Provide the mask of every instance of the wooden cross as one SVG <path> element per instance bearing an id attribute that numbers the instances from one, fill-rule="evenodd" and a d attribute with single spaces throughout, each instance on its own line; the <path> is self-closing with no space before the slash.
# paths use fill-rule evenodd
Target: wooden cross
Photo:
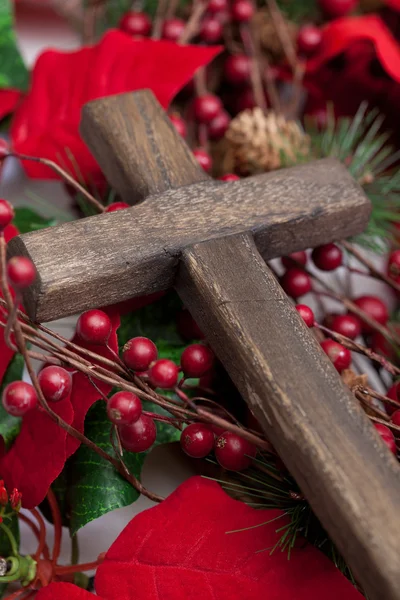
<path id="1" fill-rule="evenodd" d="M 147 200 L 131 209 L 105 214 L 21 236 L 10 242 L 10 253 L 30 256 L 38 270 L 37 284 L 26 294 L 25 305 L 33 320 L 48 321 L 93 307 L 116 303 L 135 296 L 175 287 L 239 389 L 335 543 L 372 600 L 400 600 L 400 468 L 384 445 L 268 268 L 264 260 L 353 235 L 366 227 L 370 211 L 369 201 L 341 164 L 330 159 L 228 183 L 212 181 L 201 169 L 150 92 L 145 91 L 97 100 L 84 107 L 81 132 L 110 182 L 123 200 L 132 204 Z"/>

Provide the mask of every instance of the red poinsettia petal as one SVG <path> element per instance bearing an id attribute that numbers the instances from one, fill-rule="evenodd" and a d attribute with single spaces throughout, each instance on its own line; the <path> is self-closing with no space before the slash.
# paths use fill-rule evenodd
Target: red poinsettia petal
<path id="1" fill-rule="evenodd" d="M 345 18 L 337 19 L 327 24 L 323 29 L 323 35 L 321 48 L 316 57 L 308 62 L 307 67 L 308 73 L 313 72 L 321 68 L 330 59 L 344 51 L 352 44 L 356 41 L 365 40 L 372 42 L 377 56 L 383 67 L 387 72 L 395 81 L 400 82 L 400 46 L 384 23 L 378 16 L 372 15 L 359 17 Z"/>
<path id="2" fill-rule="evenodd" d="M 272 521 L 283 514 L 270 509 L 257 511 L 227 496 L 218 484 L 197 476 L 188 480 L 161 504 L 138 515 L 130 522 L 111 547 L 97 573 L 95 582 L 97 592 L 107 600 L 183 600 L 188 598 L 206 600 L 297 600 L 362 600 L 362 596 L 322 553 L 310 546 L 294 549 L 289 561 L 285 552 L 268 553 L 281 535 L 275 530 L 284 523 L 283 519 Z M 227 532 L 243 528 L 247 531 L 226 534 Z M 247 529 L 262 523 L 266 523 L 258 528 Z"/>
<path id="3" fill-rule="evenodd" d="M 86 375 L 78 372 L 73 375 L 73 385 L 70 400 L 74 414 L 73 426 L 81 432 L 84 430 L 84 423 L 87 412 L 94 402 L 101 399 L 101 393 L 107 395 L 111 390 L 112 386 L 103 383 L 93 378 L 96 387 L 90 382 Z M 89 349 L 104 357 L 115 360 L 115 356 L 113 352 L 118 355 L 118 344 L 117 331 L 120 325 L 120 317 L 114 306 L 103 309 L 110 317 L 112 322 L 112 330 L 108 344 L 109 348 L 102 346 L 87 345 L 76 337 L 71 340 L 80 345 L 81 347 Z M 66 452 L 67 458 L 73 454 L 79 446 L 80 442 L 71 436 L 67 436 L 66 447 Z"/>
<path id="4" fill-rule="evenodd" d="M 41 408 L 37 408 L 26 415 L 23 419 L 22 427 L 20 432 L 10 449 L 0 460 L 0 476 L 5 482 L 8 489 L 18 488 L 22 493 L 22 503 L 25 508 L 34 508 L 44 499 L 51 484 L 62 471 L 67 457 L 66 452 L 66 431 L 53 421 Z M 70 425 L 73 421 L 74 413 L 70 402 L 68 398 L 53 405 L 53 409 Z"/>
<path id="5" fill-rule="evenodd" d="M 37 592 L 36 600 L 61 600 L 65 599 L 72 600 L 94 600 L 94 598 L 101 600 L 101 598 L 75 585 L 67 583 L 53 583 Z"/>
<path id="6" fill-rule="evenodd" d="M 22 91 L 15 89 L 0 89 L 0 120 L 2 119 L 14 111 L 19 101 L 22 96 Z"/>
<path id="7" fill-rule="evenodd" d="M 400 0 L 384 0 L 384 4 L 395 10 L 400 11 Z"/>
<path id="8" fill-rule="evenodd" d="M 16 152 L 45 157 L 66 165 L 74 174 L 90 182 L 97 181 L 101 178 L 101 172 L 79 135 L 79 125 L 82 107 L 88 101 L 105 96 L 147 88 L 152 90 L 162 105 L 166 108 L 174 96 L 187 82 L 198 68 L 208 63 L 220 51 L 220 47 L 182 46 L 169 41 L 135 40 L 118 30 L 109 30 L 98 44 L 72 52 L 46 51 L 39 57 L 33 72 L 31 90 L 16 112 L 11 129 L 12 144 Z M 25 161 L 24 166 L 30 177 L 49 178 L 57 177 L 54 173 L 42 165 Z"/>
<path id="9" fill-rule="evenodd" d="M 0 330 L 0 383 L 15 353 L 9 348 L 5 342 L 4 337 L 4 330 L 2 327 Z M 4 233 L 5 238 L 6 242 L 7 242 L 18 234 L 18 230 L 12 225 L 10 225 L 5 228 Z M 4 323 L 5 317 L 3 312 L 0 307 L 0 318 Z M 2 297 L 1 292 L 0 293 L 0 297 Z"/>

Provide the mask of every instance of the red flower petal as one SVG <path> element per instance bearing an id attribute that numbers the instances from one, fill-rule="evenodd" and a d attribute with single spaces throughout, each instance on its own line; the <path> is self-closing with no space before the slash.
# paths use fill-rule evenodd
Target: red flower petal
<path id="1" fill-rule="evenodd" d="M 8 115 L 13 112 L 22 96 L 22 92 L 20 90 L 12 89 L 0 89 L 0 120 Z"/>
<path id="2" fill-rule="evenodd" d="M 168 41 L 136 40 L 117 30 L 109 30 L 98 44 L 72 52 L 46 51 L 39 58 L 34 68 L 31 89 L 14 116 L 11 133 L 14 148 L 16 152 L 39 156 L 65 163 L 77 176 L 81 174 L 88 182 L 102 179 L 101 171 L 81 139 L 78 131 L 82 107 L 88 101 L 109 95 L 148 88 L 152 90 L 162 105 L 166 108 L 174 96 L 187 82 L 198 68 L 208 63 L 221 49 L 217 47 L 183 46 Z M 25 161 L 24 167 L 30 177 L 55 178 L 55 174 L 42 165 Z M 70 151 L 79 168 L 77 170 L 65 150 Z"/>
<path id="3" fill-rule="evenodd" d="M 367 40 L 373 43 L 377 56 L 383 67 L 387 72 L 395 81 L 400 82 L 400 46 L 394 38 L 389 30 L 380 18 L 374 15 L 368 15 L 368 16 L 337 19 L 327 24 L 323 29 L 323 35 L 321 48 L 316 57 L 308 62 L 306 70 L 310 73 L 319 69 L 328 61 L 335 56 L 346 50 L 352 43 L 358 40 Z"/>
<path id="4" fill-rule="evenodd" d="M 101 598 L 81 588 L 69 583 L 53 583 L 37 592 L 36 600 L 61 600 L 65 599 L 76 600 L 94 600 L 94 598 L 101 600 Z"/>
<path id="5" fill-rule="evenodd" d="M 73 426 L 83 433 L 84 427 L 84 421 L 87 413 L 94 402 L 101 399 L 101 394 L 92 384 L 84 374 L 80 373 L 76 373 L 73 377 L 73 386 L 70 399 L 74 414 Z M 87 348 L 106 358 L 115 359 L 113 355 L 112 351 L 118 354 L 118 344 L 117 331 L 120 325 L 120 317 L 111 306 L 110 307 L 103 310 L 110 316 L 112 323 L 112 331 L 108 343 L 110 350 L 103 346 L 99 346 L 89 345 L 76 338 L 72 340 L 83 348 Z M 67 458 L 73 454 L 80 445 L 79 441 L 68 435 L 66 442 L 66 450 Z M 112 386 L 103 383 L 94 379 L 95 384 L 105 396 L 111 391 Z"/>

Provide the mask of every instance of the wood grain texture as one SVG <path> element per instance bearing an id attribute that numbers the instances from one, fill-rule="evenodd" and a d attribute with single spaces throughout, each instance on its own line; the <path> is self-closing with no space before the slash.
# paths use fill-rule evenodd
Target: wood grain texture
<path id="1" fill-rule="evenodd" d="M 25 294 L 24 303 L 31 318 L 38 321 L 49 321 L 93 307 L 111 304 L 136 296 L 172 287 L 181 251 L 186 247 L 201 241 L 248 231 L 253 232 L 260 252 L 267 259 L 350 236 L 363 230 L 367 223 L 371 207 L 365 195 L 341 164 L 329 158 L 307 165 L 278 171 L 231 183 L 208 181 L 169 190 L 127 210 L 97 216 L 20 236 L 13 239 L 9 245 L 9 254 L 30 256 L 38 271 L 37 283 Z"/>
<path id="2" fill-rule="evenodd" d="M 209 179 L 208 175 L 201 168 L 189 148 L 178 133 L 165 112 L 149 90 L 119 95 L 90 102 L 83 108 L 81 124 L 81 134 L 100 165 L 109 182 L 126 203 L 134 204 L 151 195 L 188 184 Z"/>
<path id="3" fill-rule="evenodd" d="M 258 252 L 250 235 L 239 235 L 198 244 L 184 251 L 176 284 L 177 290 L 240 391 L 325 527 L 365 589 L 370 600 L 400 600 L 400 470 L 397 462 L 381 441 L 354 397 L 344 385 Z"/>

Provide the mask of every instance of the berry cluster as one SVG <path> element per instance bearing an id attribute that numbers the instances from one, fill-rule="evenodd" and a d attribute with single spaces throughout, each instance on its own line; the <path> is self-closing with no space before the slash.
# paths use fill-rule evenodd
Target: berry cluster
<path id="1" fill-rule="evenodd" d="M 216 460 L 223 468 L 233 471 L 240 471 L 248 468 L 251 464 L 252 460 L 256 455 L 256 447 L 245 439 L 234 433 L 226 431 L 216 435 L 210 426 L 200 423 L 192 423 L 183 430 L 180 441 L 182 448 L 187 455 L 193 458 L 204 458 L 214 450 Z"/>

